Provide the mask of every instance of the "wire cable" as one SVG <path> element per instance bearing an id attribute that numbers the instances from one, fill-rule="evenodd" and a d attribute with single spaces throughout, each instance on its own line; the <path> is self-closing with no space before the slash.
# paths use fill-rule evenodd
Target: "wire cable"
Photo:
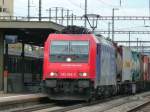
<path id="1" fill-rule="evenodd" d="M 72 1 L 73 0 L 68 0 L 71 4 L 83 10 L 85 9 L 81 7 L 80 6 Z"/>
<path id="2" fill-rule="evenodd" d="M 120 7 L 118 5 L 114 5 L 104 2 L 106 1 L 100 0 L 96 0 L 98 1 L 105 5 L 105 6 L 112 7 Z"/>

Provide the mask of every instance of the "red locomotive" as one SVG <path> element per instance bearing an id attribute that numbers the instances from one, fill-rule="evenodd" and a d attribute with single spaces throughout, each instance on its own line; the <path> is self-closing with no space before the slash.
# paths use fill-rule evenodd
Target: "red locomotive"
<path id="1" fill-rule="evenodd" d="M 138 89 L 144 88 L 145 81 L 143 78 L 143 67 L 142 57 L 140 53 L 131 51 L 131 49 L 124 47 L 119 47 L 113 43 L 101 37 L 97 37 L 92 34 L 77 34 L 74 28 L 72 34 L 66 30 L 67 34 L 50 34 L 45 44 L 44 49 L 44 58 L 43 73 L 44 89 L 50 98 L 56 100 L 89 100 L 93 98 L 96 98 L 115 95 L 117 93 L 129 93 L 139 91 Z M 82 33 L 86 33 L 86 31 L 82 29 Z"/>

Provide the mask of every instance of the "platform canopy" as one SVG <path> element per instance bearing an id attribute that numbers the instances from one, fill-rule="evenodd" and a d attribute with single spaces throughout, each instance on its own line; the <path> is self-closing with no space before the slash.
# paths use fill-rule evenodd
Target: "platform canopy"
<path id="1" fill-rule="evenodd" d="M 12 21 L 11 22 L 7 21 L 0 21 L 0 32 L 1 32 L 5 35 L 14 35 L 18 36 L 18 37 L 17 41 L 22 43 L 31 44 L 39 46 L 43 46 L 45 41 L 46 41 L 47 38 L 50 33 L 55 33 L 61 31 L 64 27 L 64 26 L 51 22 L 39 22 L 35 21 L 34 23 L 34 21 L 30 22 Z"/>

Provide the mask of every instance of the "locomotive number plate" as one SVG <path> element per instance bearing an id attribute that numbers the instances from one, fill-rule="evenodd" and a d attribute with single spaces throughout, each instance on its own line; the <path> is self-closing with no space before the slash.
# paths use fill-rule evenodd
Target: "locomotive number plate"
<path id="1" fill-rule="evenodd" d="M 60 76 L 65 77 L 72 77 L 76 76 L 76 73 L 60 73 Z"/>

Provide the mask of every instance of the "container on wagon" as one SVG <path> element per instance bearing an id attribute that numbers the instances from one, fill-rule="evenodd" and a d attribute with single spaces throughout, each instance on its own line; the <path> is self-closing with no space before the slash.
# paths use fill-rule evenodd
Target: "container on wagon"
<path id="1" fill-rule="evenodd" d="M 127 81 L 132 82 L 132 63 L 133 65 L 132 60 L 132 53 L 131 49 L 130 49 L 127 47 L 122 47 L 122 54 L 121 52 L 122 56 L 122 65 L 123 63 L 122 70 L 122 81 L 125 82 Z"/>
<path id="2" fill-rule="evenodd" d="M 96 59 L 97 64 L 96 68 L 97 74 L 96 73 L 97 77 L 96 78 L 98 86 L 99 85 L 116 85 L 116 66 L 115 55 L 116 53 L 115 48 L 112 43 L 108 41 L 103 39 L 104 38 L 98 38 L 97 48 L 98 52 L 97 59 L 96 57 L 97 61 Z"/>
<path id="3" fill-rule="evenodd" d="M 140 53 L 136 52 L 137 51 L 132 51 L 132 71 L 131 69 L 132 77 L 132 81 L 140 81 L 141 79 L 141 68 L 140 70 L 141 66 L 141 58 Z"/>
<path id="4" fill-rule="evenodd" d="M 122 74 L 122 62 L 121 51 L 121 47 L 118 47 L 117 43 L 113 43 L 116 51 L 116 60 L 115 58 L 116 62 L 116 76 L 117 74 L 116 78 L 117 82 L 121 82 Z"/>
<path id="5" fill-rule="evenodd" d="M 148 70 L 149 58 L 148 56 L 143 56 L 143 77 L 144 81 L 145 81 L 149 80 L 148 76 L 149 76 L 148 72 L 149 74 Z"/>

